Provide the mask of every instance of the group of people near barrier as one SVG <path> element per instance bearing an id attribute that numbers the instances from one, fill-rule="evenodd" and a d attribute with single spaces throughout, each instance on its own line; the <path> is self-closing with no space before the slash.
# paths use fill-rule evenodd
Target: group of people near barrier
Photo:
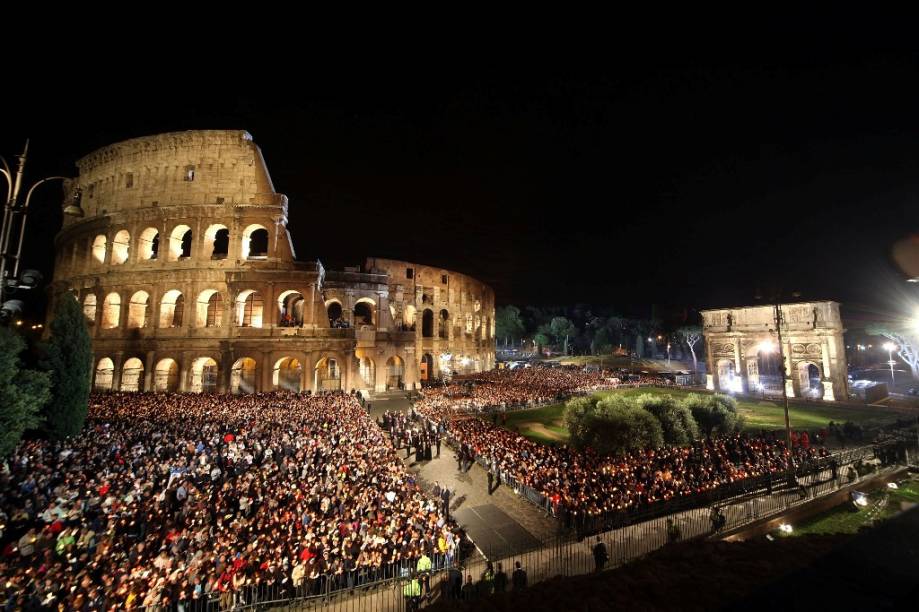
<path id="1" fill-rule="evenodd" d="M 0 474 L 0 574 L 4 604 L 13 609 L 126 609 L 143 607 L 205 609 L 207 599 L 223 607 L 316 594 L 397 575 L 426 554 L 444 568 L 458 557 L 462 532 L 444 515 L 442 502 L 423 492 L 403 465 L 388 437 L 375 425 L 354 395 L 339 393 L 317 396 L 277 393 L 230 396 L 220 395 L 116 393 L 91 396 L 87 424 L 81 435 L 59 442 L 25 440 L 7 459 Z"/>

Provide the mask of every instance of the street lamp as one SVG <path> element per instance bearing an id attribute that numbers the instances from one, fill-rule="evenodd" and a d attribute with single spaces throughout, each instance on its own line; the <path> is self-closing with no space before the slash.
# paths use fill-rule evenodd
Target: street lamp
<path id="1" fill-rule="evenodd" d="M 47 177 L 36 182 L 27 190 L 24 203 L 20 206 L 18 201 L 28 152 L 29 143 L 27 139 L 23 152 L 18 157 L 18 166 L 14 175 L 5 159 L 0 155 L 0 173 L 6 178 L 8 186 L 0 231 L 0 320 L 7 320 L 13 315 L 22 310 L 22 301 L 5 299 L 10 290 L 35 288 L 41 281 L 41 274 L 35 271 L 25 270 L 21 278 L 19 273 L 29 205 L 33 193 L 40 185 L 53 180 L 67 180 L 67 177 L 59 176 Z M 79 203 L 80 192 L 78 188 L 74 193 L 74 199 L 63 208 L 64 215 L 82 217 L 84 213 Z M 11 242 L 14 225 L 20 222 L 18 239 L 14 254 Z M 9 269 L 12 260 L 12 270 Z"/>
<path id="2" fill-rule="evenodd" d="M 895 381 L 894 366 L 895 362 L 892 357 L 892 351 L 898 348 L 897 345 L 890 342 L 885 342 L 882 346 L 882 348 L 888 351 L 889 361 L 891 376 L 892 385 L 891 390 L 895 387 Z"/>

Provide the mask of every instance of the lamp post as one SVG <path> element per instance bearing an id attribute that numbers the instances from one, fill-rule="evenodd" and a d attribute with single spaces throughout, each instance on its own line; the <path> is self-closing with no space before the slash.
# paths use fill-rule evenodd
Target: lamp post
<path id="1" fill-rule="evenodd" d="M 890 368 L 892 387 L 892 391 L 895 386 L 895 379 L 894 366 L 895 362 L 892 357 L 892 351 L 898 348 L 896 345 L 890 342 L 885 342 L 882 347 L 884 349 L 888 351 L 889 360 L 888 361 Z"/>
<path id="2" fill-rule="evenodd" d="M 780 303 L 774 304 L 774 316 L 776 328 L 778 344 L 778 351 L 780 363 L 781 377 L 781 388 L 783 400 L 786 435 L 786 442 L 790 457 L 789 466 L 789 477 L 793 476 L 794 468 L 794 460 L 790 424 L 788 399 L 786 387 L 786 375 L 791 374 L 786 371 L 782 341 L 781 328 L 783 320 Z"/>
<path id="3" fill-rule="evenodd" d="M 36 182 L 27 190 L 24 203 L 20 206 L 18 200 L 22 185 L 25 165 L 27 160 L 29 142 L 27 139 L 23 151 L 19 156 L 15 176 L 4 158 L 0 156 L 0 173 L 6 178 L 8 186 L 7 195 L 3 209 L 2 226 L 0 230 L 0 300 L 0 314 L 12 312 L 8 309 L 5 299 L 10 289 L 31 288 L 40 283 L 40 273 L 29 271 L 24 272 L 21 286 L 19 276 L 22 250 L 25 234 L 29 204 L 32 196 L 37 187 L 52 180 L 67 180 L 67 177 L 59 176 L 47 177 Z M 67 216 L 82 217 L 84 213 L 79 204 L 79 190 L 76 190 L 74 200 L 64 207 L 63 211 Z M 20 222 L 18 240 L 13 254 L 12 240 L 14 224 Z"/>

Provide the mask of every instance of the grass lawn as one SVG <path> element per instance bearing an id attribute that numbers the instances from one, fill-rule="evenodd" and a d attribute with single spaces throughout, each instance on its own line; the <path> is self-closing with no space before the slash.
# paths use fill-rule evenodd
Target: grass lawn
<path id="1" fill-rule="evenodd" d="M 571 365 L 584 366 L 590 364 L 595 364 L 607 368 L 630 368 L 636 370 L 644 370 L 651 372 L 682 370 L 691 369 L 691 363 L 673 360 L 668 364 L 665 359 L 652 359 L 630 360 L 629 356 L 619 355 L 605 355 L 603 356 L 565 356 L 553 357 L 546 360 L 556 362 L 565 365 Z"/>
<path id="2" fill-rule="evenodd" d="M 868 506 L 858 511 L 852 510 L 852 505 L 848 502 L 808 519 L 799 526 L 794 526 L 793 535 L 847 533 L 852 534 L 876 521 L 890 518 L 904 509 L 904 505 L 919 503 L 919 483 L 911 480 L 898 483 L 900 488 L 893 490 L 885 488 L 874 492 L 869 497 Z"/>
<path id="3" fill-rule="evenodd" d="M 839 423 L 850 421 L 867 426 L 874 426 L 895 422 L 903 413 L 872 407 L 856 407 L 827 404 L 797 403 L 789 401 L 789 417 L 793 429 L 812 429 L 824 427 L 831 421 Z M 567 440 L 568 433 L 564 425 L 564 402 L 532 410 L 519 411 L 508 414 L 507 427 L 540 442 L 557 442 Z M 745 419 L 746 431 L 775 430 L 784 428 L 784 410 L 780 402 L 765 400 L 738 400 L 738 411 Z M 645 388 L 598 392 L 598 396 L 617 394 L 632 396 L 648 393 L 670 395 L 680 399 L 690 392 L 678 389 Z"/>

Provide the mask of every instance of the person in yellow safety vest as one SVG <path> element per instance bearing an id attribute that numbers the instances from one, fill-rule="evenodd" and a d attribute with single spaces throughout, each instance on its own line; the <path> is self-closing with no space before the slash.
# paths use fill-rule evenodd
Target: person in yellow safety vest
<path id="1" fill-rule="evenodd" d="M 416 577 L 413 576 L 409 582 L 407 582 L 403 588 L 403 595 L 406 601 L 406 612 L 412 612 L 418 610 L 419 600 L 421 596 L 421 585 Z"/>
<path id="2" fill-rule="evenodd" d="M 432 561 L 425 551 L 418 560 L 416 566 L 416 571 L 421 578 L 421 582 L 425 594 L 430 593 L 430 572 L 432 568 Z"/>

